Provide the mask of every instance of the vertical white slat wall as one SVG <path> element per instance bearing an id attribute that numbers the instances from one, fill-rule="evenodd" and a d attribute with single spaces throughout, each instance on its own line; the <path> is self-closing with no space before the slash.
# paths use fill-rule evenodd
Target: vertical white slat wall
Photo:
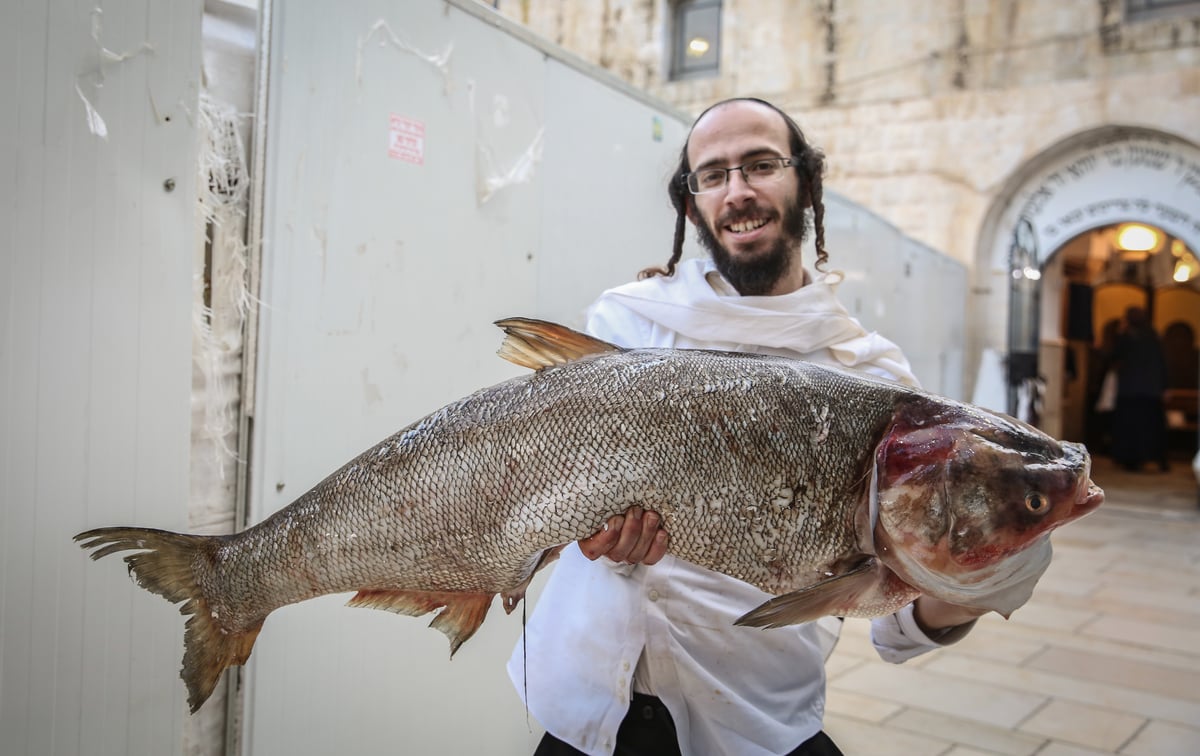
<path id="1" fill-rule="evenodd" d="M 120 523 L 180 529 L 186 522 L 188 463 L 195 129 L 192 121 L 198 89 L 201 3 L 118 0 L 102 3 L 26 0 L 0 6 L 0 195 L 0 750 L 5 754 L 168 754 L 178 752 L 184 707 L 181 687 L 164 669 L 179 668 L 182 618 L 160 599 L 148 603 L 115 557 L 93 564 L 70 538 L 86 528 Z"/>
<path id="2" fill-rule="evenodd" d="M 251 517 L 258 520 L 292 501 L 350 457 L 447 402 L 522 371 L 495 356 L 502 334 L 491 321 L 520 314 L 579 324 L 583 308 L 602 288 L 631 279 L 639 269 L 668 256 L 674 219 L 662 185 L 686 132 L 686 118 L 616 85 L 608 74 L 581 72 L 478 3 L 355 1 L 323 14 L 313 2 L 278 2 L 273 6 L 260 341 L 251 476 Z M 421 619 L 344 606 L 347 594 L 282 607 L 267 619 L 249 664 L 243 754 L 530 753 L 541 735 L 508 680 L 504 664 L 520 633 L 520 611 L 507 617 L 496 602 L 480 631 L 450 660 L 447 639 Z M 389 124 L 393 115 L 424 126 L 422 157 L 415 161 L 389 156 Z"/>

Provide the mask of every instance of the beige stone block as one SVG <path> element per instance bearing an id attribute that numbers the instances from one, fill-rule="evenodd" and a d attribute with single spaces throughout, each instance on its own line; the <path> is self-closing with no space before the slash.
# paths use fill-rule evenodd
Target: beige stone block
<path id="1" fill-rule="evenodd" d="M 1055 647 L 1048 649 L 1024 665 L 1030 668 L 1068 676 L 1075 679 L 1088 680 L 1200 702 L 1200 687 L 1195 670 L 1131 660 L 1108 655 Z"/>
<path id="2" fill-rule="evenodd" d="M 1062 607 L 1058 605 L 1042 601 L 1035 591 L 1035 596 L 1039 600 L 1032 600 L 1013 614 L 1008 621 L 1014 624 L 1062 631 L 1073 632 L 1096 620 L 1098 616 L 1097 612 Z"/>
<path id="3" fill-rule="evenodd" d="M 835 714 L 846 717 L 879 724 L 901 711 L 903 707 L 897 703 L 874 697 L 851 692 L 832 687 L 827 691 L 826 706 L 826 715 Z"/>
<path id="4" fill-rule="evenodd" d="M 989 754 L 1003 754 L 1007 756 L 1026 756 L 1037 753 L 1045 742 L 1045 738 L 1018 732 L 1005 728 L 988 726 L 975 721 L 966 720 L 915 708 L 908 708 L 887 722 L 888 727 L 931 736 L 959 744 L 964 748 L 973 748 Z"/>
<path id="5" fill-rule="evenodd" d="M 1194 756 L 1200 753 L 1200 729 L 1158 721 L 1152 721 L 1135 736 L 1121 751 L 1122 756 Z"/>
<path id="6" fill-rule="evenodd" d="M 1089 636 L 1098 637 L 1134 644 L 1176 651 L 1183 653 L 1194 653 L 1200 646 L 1200 630 L 1192 629 L 1196 626 L 1184 627 L 1165 625 L 1123 617 L 1104 616 L 1088 626 L 1083 632 Z"/>
<path id="7" fill-rule="evenodd" d="M 1021 731 L 1104 751 L 1115 752 L 1139 730 L 1147 721 L 1143 718 L 1108 709 L 1061 700 L 1054 700 L 1020 726 Z"/>
<path id="8" fill-rule="evenodd" d="M 1046 702 L 1046 695 L 1028 692 L 1037 688 L 1018 689 L 1001 687 L 983 680 L 932 672 L 937 665 L 935 661 L 920 670 L 907 665 L 866 664 L 830 683 L 837 689 L 880 698 L 998 727 L 1010 728 L 1022 721 Z M 954 658 L 946 654 L 942 660 Z"/>
<path id="9" fill-rule="evenodd" d="M 1077 745 L 1055 741 L 1051 741 L 1043 750 L 1039 751 L 1037 756 L 1111 756 L 1112 751 L 1101 751 Z"/>
<path id="10" fill-rule="evenodd" d="M 1146 647 L 1070 633 L 1063 633 L 1016 625 L 1002 621 L 996 622 L 980 623 L 968 638 L 973 639 L 977 636 L 992 637 L 1009 640 L 1038 643 L 1051 647 L 1068 648 L 1121 659 L 1126 659 L 1153 664 L 1200 672 L 1200 656 Z"/>
<path id="11" fill-rule="evenodd" d="M 826 717 L 824 724 L 825 731 L 845 754 L 868 754 L 872 756 L 939 756 L 948 750 L 952 744 L 942 740 L 892 729 L 835 714 Z"/>
<path id="12" fill-rule="evenodd" d="M 936 674 L 938 678 L 956 678 L 973 684 L 991 686 L 998 690 L 1021 691 L 1037 691 L 1041 697 L 1059 699 L 1125 712 L 1139 717 L 1160 719 L 1182 724 L 1189 724 L 1200 721 L 1200 704 L 1189 700 L 1092 681 L 1079 680 L 1057 674 L 989 662 L 962 656 L 943 655 L 927 666 L 926 674 Z"/>

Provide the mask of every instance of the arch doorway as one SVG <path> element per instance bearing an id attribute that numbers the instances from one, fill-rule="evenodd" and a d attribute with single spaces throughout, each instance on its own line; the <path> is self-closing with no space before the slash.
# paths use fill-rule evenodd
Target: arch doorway
<path id="1" fill-rule="evenodd" d="M 1131 304 L 1145 307 L 1171 352 L 1173 394 L 1171 448 L 1176 460 L 1196 451 L 1195 398 L 1200 389 L 1197 377 L 1200 361 L 1195 352 L 1200 341 L 1200 278 L 1196 261 L 1200 245 L 1200 147 L 1170 134 L 1142 128 L 1109 126 L 1067 138 L 1030 160 L 1007 184 L 985 218 L 973 273 L 975 299 L 970 311 L 968 363 L 982 366 L 979 374 L 967 378 L 976 395 L 990 355 L 999 355 L 1008 395 L 986 405 L 1024 417 L 1057 437 L 1088 442 L 1095 455 L 1108 450 L 1104 419 L 1094 408 L 1105 373 L 1103 333 L 1108 322 L 1119 319 Z M 1143 233 L 1141 246 L 1117 237 L 1131 227 Z M 1020 402 L 1034 385 L 1039 402 Z"/>
<path id="2" fill-rule="evenodd" d="M 1130 224 L 1113 224 L 1078 235 L 1056 250 L 1043 268 L 1044 294 L 1039 320 L 1038 369 L 1045 382 L 1048 410 L 1043 424 L 1063 438 L 1085 442 L 1093 454 L 1108 454 L 1112 447 L 1112 396 L 1106 383 L 1112 364 L 1113 345 L 1131 307 L 1144 310 L 1162 345 L 1166 361 L 1168 452 L 1176 460 L 1189 461 L 1197 450 L 1197 411 L 1200 401 L 1200 264 L 1194 251 L 1159 228 Z M 1145 230 L 1154 243 L 1149 249 L 1124 249 L 1120 235 L 1131 230 Z"/>

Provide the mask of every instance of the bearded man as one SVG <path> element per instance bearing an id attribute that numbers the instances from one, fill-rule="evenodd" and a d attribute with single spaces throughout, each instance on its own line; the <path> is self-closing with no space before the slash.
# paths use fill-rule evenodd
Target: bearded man
<path id="1" fill-rule="evenodd" d="M 609 521 L 604 531 L 565 549 L 509 662 L 509 673 L 532 714 L 548 731 L 535 754 L 640 754 L 821 755 L 841 753 L 821 729 L 825 700 L 824 661 L 836 642 L 841 622 L 833 618 L 767 631 L 733 625 L 736 618 L 771 598 L 757 588 L 668 555 L 669 540 L 649 502 Z M 638 281 L 604 292 L 588 310 L 587 332 L 623 347 L 701 348 L 782 355 L 854 369 L 915 385 L 907 360 L 895 344 L 861 327 L 834 296 L 839 275 L 821 273 L 826 261 L 821 180 L 824 160 L 789 116 L 763 100 L 741 98 L 719 102 L 702 113 L 693 125 L 668 190 L 677 214 L 673 253 L 664 267 L 644 270 Z M 898 663 L 963 637 L 981 612 L 923 596 L 894 615 L 872 621 L 872 639 L 883 659 Z M 680 261 L 687 221 L 691 222 L 709 258 Z M 800 254 L 811 227 L 815 235 L 816 277 L 803 268 Z"/>

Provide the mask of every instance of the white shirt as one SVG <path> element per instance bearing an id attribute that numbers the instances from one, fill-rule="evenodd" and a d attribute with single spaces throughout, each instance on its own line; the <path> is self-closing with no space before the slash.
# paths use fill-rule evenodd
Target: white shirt
<path id="1" fill-rule="evenodd" d="M 508 666 L 510 677 L 534 717 L 552 734 L 589 755 L 611 754 L 633 690 L 658 696 L 672 714 L 683 754 L 771 755 L 789 752 L 821 729 L 825 702 L 824 661 L 836 642 L 840 622 L 834 619 L 770 630 L 734 626 L 735 619 L 772 597 L 751 585 L 669 555 L 652 567 L 621 565 L 604 558 L 591 562 L 573 543 L 564 549 Z M 709 348 L 785 355 L 854 368 L 916 385 L 906 359 L 894 344 L 862 328 L 835 298 L 834 290 L 841 277 L 827 275 L 793 293 L 781 296 L 742 297 L 717 273 L 709 259 L 683 261 L 674 276 L 649 278 L 607 291 L 589 309 L 586 330 L 593 335 L 625 347 Z M 911 605 L 896 614 L 872 621 L 872 640 L 883 658 L 897 663 L 937 647 L 915 624 Z"/>

